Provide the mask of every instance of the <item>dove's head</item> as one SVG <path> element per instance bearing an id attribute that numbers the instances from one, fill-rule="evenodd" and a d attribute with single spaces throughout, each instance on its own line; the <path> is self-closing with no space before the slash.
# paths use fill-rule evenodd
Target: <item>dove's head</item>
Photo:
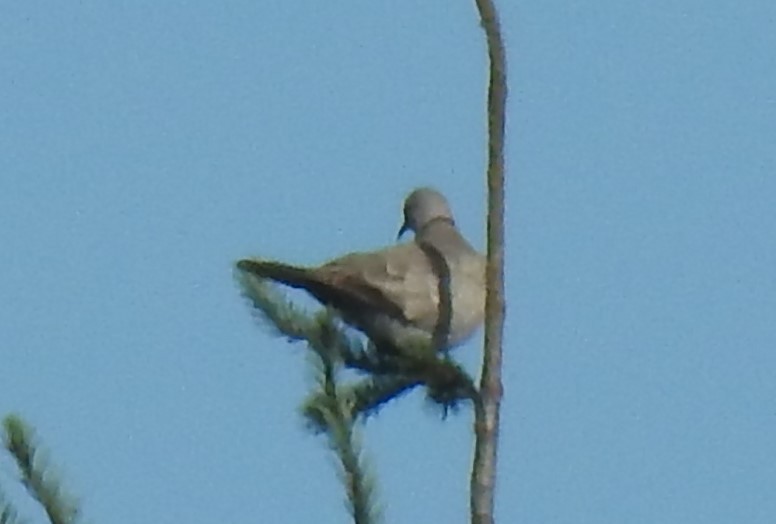
<path id="1" fill-rule="evenodd" d="M 440 219 L 449 223 L 453 223 L 453 216 L 447 201 L 443 195 L 434 189 L 426 187 L 422 187 L 412 191 L 405 200 L 404 205 L 404 222 L 401 226 L 398 237 L 402 236 L 406 231 L 410 230 L 416 233 L 431 222 Z"/>

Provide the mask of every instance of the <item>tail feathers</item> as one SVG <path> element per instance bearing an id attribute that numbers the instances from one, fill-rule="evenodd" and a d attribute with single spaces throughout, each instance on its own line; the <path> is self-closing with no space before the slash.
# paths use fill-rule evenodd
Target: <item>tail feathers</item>
<path id="1" fill-rule="evenodd" d="M 269 279 L 292 287 L 306 289 L 319 283 L 311 270 L 306 268 L 284 264 L 278 262 L 244 259 L 237 262 L 237 268 L 241 270 L 261 278 Z"/>
<path id="2" fill-rule="evenodd" d="M 405 319 L 405 314 L 402 308 L 385 295 L 380 287 L 371 284 L 358 275 L 352 275 L 338 267 L 327 264 L 319 268 L 308 268 L 284 264 L 277 262 L 245 259 L 237 262 L 237 268 L 260 278 L 269 279 L 294 288 L 304 289 L 324 305 L 332 306 L 341 311 L 357 325 L 359 320 L 352 320 L 358 318 L 366 311 L 375 311 L 389 315 L 399 319 Z"/>

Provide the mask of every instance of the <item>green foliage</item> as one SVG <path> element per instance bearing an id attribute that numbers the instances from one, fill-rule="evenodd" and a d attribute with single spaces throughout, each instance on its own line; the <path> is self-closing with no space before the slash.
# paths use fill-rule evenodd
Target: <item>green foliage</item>
<path id="1" fill-rule="evenodd" d="M 315 353 L 313 364 L 316 370 L 317 388 L 316 402 L 304 404 L 302 412 L 315 432 L 324 433 L 328 439 L 328 444 L 338 457 L 340 465 L 339 476 L 346 493 L 348 508 L 356 524 L 369 524 L 378 522 L 380 515 L 376 502 L 376 485 L 374 477 L 364 457 L 348 397 L 342 395 L 337 382 L 341 364 L 327 342 L 331 343 L 331 338 L 337 335 L 330 329 L 333 324 L 327 311 L 317 317 L 319 323 L 321 336 L 318 344 L 311 345 Z"/>
<path id="2" fill-rule="evenodd" d="M 475 384 L 466 371 L 447 354 L 434 351 L 431 347 L 419 344 L 403 348 L 377 348 L 371 343 L 365 345 L 358 340 L 348 336 L 339 328 L 332 311 L 312 317 L 297 308 L 265 281 L 247 273 L 238 272 L 237 275 L 244 294 L 251 302 L 258 319 L 282 336 L 292 341 L 306 341 L 313 351 L 327 353 L 329 358 L 363 375 L 362 379 L 339 387 L 345 406 L 352 411 L 352 418 L 372 416 L 392 400 L 419 386 L 425 386 L 428 399 L 439 406 L 444 414 L 457 408 L 463 401 L 476 401 L 478 396 Z M 305 406 L 316 402 L 317 393 L 313 393 L 305 402 Z"/>
<path id="3" fill-rule="evenodd" d="M 77 502 L 70 496 L 65 494 L 60 482 L 52 472 L 46 455 L 39 450 L 33 430 L 19 417 L 15 415 L 9 415 L 3 421 L 3 438 L 5 447 L 15 461 L 20 473 L 20 480 L 32 497 L 40 503 L 52 524 L 71 524 L 77 522 L 79 511 Z M 0 492 L 0 524 L 20 524 L 18 513 L 9 503 L 4 500 Z"/>
<path id="4" fill-rule="evenodd" d="M 290 341 L 305 341 L 310 349 L 310 360 L 315 371 L 316 385 L 300 408 L 312 433 L 325 435 L 329 446 L 338 457 L 340 466 L 339 476 L 345 489 L 348 507 L 354 521 L 359 524 L 370 524 L 377 521 L 379 514 L 375 501 L 375 481 L 364 458 L 356 425 L 357 421 L 376 414 L 384 405 L 419 386 L 425 386 L 428 399 L 441 408 L 444 415 L 465 401 L 477 401 L 478 397 L 473 381 L 464 370 L 445 353 L 440 353 L 427 346 L 399 348 L 376 348 L 371 342 L 365 345 L 358 340 L 349 336 L 340 328 L 333 311 L 324 309 L 314 316 L 307 315 L 282 296 L 268 282 L 250 274 L 238 271 L 237 275 L 245 296 L 249 299 L 259 320 Z M 359 377 L 348 382 L 342 379 L 343 369 L 354 370 Z"/>
<path id="5" fill-rule="evenodd" d="M 314 317 L 307 316 L 278 294 L 264 281 L 243 273 L 240 279 L 245 296 L 250 299 L 261 320 L 291 341 L 306 341 L 311 350 L 310 360 L 315 372 L 316 381 L 315 402 L 307 402 L 301 410 L 310 428 L 316 433 L 324 433 L 327 437 L 329 446 L 338 457 L 340 468 L 338 475 L 345 489 L 348 510 L 357 524 L 372 524 L 378 522 L 380 514 L 375 498 L 376 487 L 374 477 L 365 461 L 355 426 L 355 412 L 348 395 L 343 395 L 337 382 L 343 363 L 342 354 L 356 354 L 364 351 L 358 341 L 349 339 L 337 326 L 331 311 L 323 310 Z"/>

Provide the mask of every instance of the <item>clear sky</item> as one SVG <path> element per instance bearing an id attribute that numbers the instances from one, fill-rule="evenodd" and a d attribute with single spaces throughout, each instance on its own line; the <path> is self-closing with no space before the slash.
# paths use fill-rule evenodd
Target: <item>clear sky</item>
<path id="1" fill-rule="evenodd" d="M 278 340 L 256 325 L 232 278 L 232 261 L 249 254 L 312 264 L 345 252 L 379 247 L 395 241 L 402 197 L 416 185 L 432 185 L 447 193 L 464 233 L 479 247 L 484 240 L 485 48 L 472 1 L 96 1 L 56 1 L 0 2 L 0 414 L 18 412 L 37 428 L 69 488 L 80 496 L 87 523 L 346 522 L 341 490 L 325 440 L 307 434 L 296 409 L 311 382 L 303 347 Z M 500 2 L 510 65 L 507 214 L 508 303 L 497 515 L 501 523 L 725 523 L 776 523 L 776 2 L 767 0 Z M 471 415 L 467 410 L 443 422 L 418 393 L 391 405 L 365 427 L 365 446 L 377 473 L 387 522 L 467 523 Z M 480 338 L 456 350 L 474 372 L 479 358 Z M 0 486 L 11 488 L 13 467 L 0 459 Z"/>

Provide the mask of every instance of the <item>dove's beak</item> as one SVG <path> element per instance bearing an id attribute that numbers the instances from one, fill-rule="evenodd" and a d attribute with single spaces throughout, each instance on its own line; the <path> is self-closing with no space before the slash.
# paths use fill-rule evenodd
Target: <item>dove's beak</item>
<path id="1" fill-rule="evenodd" d="M 405 221 L 400 228 L 398 233 L 397 236 L 397 240 L 398 240 L 409 230 L 409 226 L 407 222 Z"/>

